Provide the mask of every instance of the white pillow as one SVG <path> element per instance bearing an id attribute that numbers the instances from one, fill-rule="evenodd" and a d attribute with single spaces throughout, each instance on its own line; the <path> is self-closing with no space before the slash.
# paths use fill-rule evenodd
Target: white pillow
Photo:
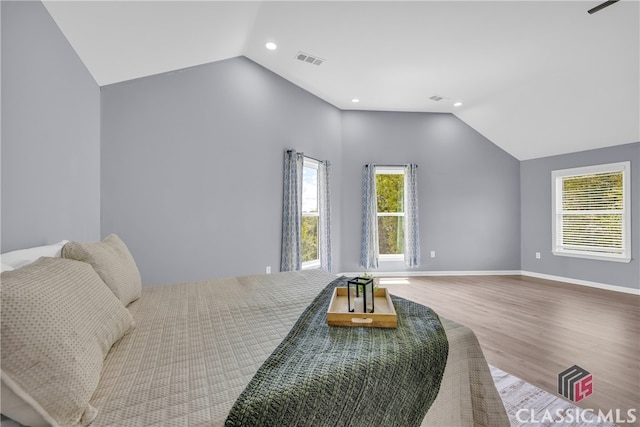
<path id="1" fill-rule="evenodd" d="M 9 271 L 9 269 L 15 269 L 31 263 L 41 257 L 54 257 L 58 258 L 61 257 L 62 248 L 69 240 L 63 240 L 55 244 L 36 247 L 8 252 L 0 255 L 2 267 L 2 271 Z"/>
<path id="2" fill-rule="evenodd" d="M 10 266 L 3 264 L 5 263 L 0 263 L 0 272 L 9 271 L 15 270 L 14 269 L 14 268 Z"/>
<path id="3" fill-rule="evenodd" d="M 0 399 L 2 412 L 8 417 L 25 425 L 50 425 L 64 427 L 86 427 L 95 419 L 98 410 L 88 403 L 97 388 L 105 356 L 113 345 L 133 327 L 133 318 L 89 264 L 72 260 L 50 257 L 42 257 L 37 261 L 16 270 L 2 273 L 2 294 L 0 315 L 2 347 L 0 353 L 1 359 L 2 395 Z"/>
<path id="4" fill-rule="evenodd" d="M 141 277 L 136 264 L 130 252 L 124 242 L 115 234 L 111 234 L 100 242 L 88 243 L 70 242 L 63 247 L 62 258 L 72 259 L 90 264 L 106 284 L 125 307 L 131 302 L 141 297 L 142 287 Z"/>

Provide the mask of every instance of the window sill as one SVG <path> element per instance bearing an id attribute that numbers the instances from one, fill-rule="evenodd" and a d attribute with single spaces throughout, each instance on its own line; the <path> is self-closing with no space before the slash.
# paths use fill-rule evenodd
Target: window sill
<path id="1" fill-rule="evenodd" d="M 321 267 L 319 258 L 318 260 L 307 261 L 302 263 L 301 268 L 303 270 L 312 269 L 316 269 Z"/>
<path id="2" fill-rule="evenodd" d="M 579 252 L 559 251 L 552 251 L 553 255 L 560 256 L 578 258 L 596 260 L 616 262 L 627 263 L 631 261 L 631 257 L 617 256 L 611 256 L 592 254 L 588 254 Z"/>
<path id="3" fill-rule="evenodd" d="M 379 256 L 379 261 L 383 262 L 392 261 L 404 261 L 404 254 L 382 254 L 380 255 Z"/>

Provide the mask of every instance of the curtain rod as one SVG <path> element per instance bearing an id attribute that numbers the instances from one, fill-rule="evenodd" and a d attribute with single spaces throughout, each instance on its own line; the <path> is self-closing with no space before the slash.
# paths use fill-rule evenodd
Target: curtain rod
<path id="1" fill-rule="evenodd" d="M 322 163 L 323 161 L 307 155 L 303 153 L 302 153 L 304 157 L 308 158 L 312 160 L 314 160 L 319 163 Z"/>
<path id="2" fill-rule="evenodd" d="M 374 166 L 381 167 L 403 167 L 407 165 L 408 164 L 398 164 L 394 165 L 390 164 L 381 164 L 373 163 Z M 365 167 L 367 167 L 371 164 L 366 164 Z M 418 167 L 418 166 L 416 163 L 416 167 Z"/>
<path id="3" fill-rule="evenodd" d="M 316 161 L 317 162 L 322 163 L 320 162 L 324 162 L 323 161 L 307 155 L 303 152 L 299 153 L 303 155 L 303 156 Z M 296 151 L 297 153 L 297 151 L 292 149 L 288 149 L 287 152 L 291 152 Z"/>

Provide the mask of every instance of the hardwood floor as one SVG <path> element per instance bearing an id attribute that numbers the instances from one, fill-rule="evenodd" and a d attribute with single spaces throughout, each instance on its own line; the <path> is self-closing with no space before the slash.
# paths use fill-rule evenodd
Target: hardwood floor
<path id="1" fill-rule="evenodd" d="M 580 407 L 604 411 L 620 409 L 620 414 L 626 419 L 627 411 L 634 408 L 637 421 L 632 425 L 640 425 L 640 296 L 520 276 L 451 276 L 447 277 L 411 277 L 401 281 L 383 277 L 379 286 L 388 288 L 391 293 L 431 307 L 442 316 L 466 325 L 475 331 L 488 362 L 495 366 L 557 396 L 557 377 L 560 372 L 573 365 L 578 365 L 593 374 L 593 394 L 576 404 Z"/>

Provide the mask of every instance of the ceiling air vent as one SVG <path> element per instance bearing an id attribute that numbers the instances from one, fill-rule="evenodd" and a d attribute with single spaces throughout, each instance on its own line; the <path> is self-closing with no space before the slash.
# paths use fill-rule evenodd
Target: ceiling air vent
<path id="1" fill-rule="evenodd" d="M 303 52 L 298 52 L 296 55 L 296 59 L 300 61 L 318 66 L 322 64 L 325 60 Z"/>
<path id="2" fill-rule="evenodd" d="M 444 99 L 443 97 L 436 95 L 435 95 L 428 98 L 434 101 L 440 101 Z"/>

